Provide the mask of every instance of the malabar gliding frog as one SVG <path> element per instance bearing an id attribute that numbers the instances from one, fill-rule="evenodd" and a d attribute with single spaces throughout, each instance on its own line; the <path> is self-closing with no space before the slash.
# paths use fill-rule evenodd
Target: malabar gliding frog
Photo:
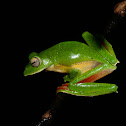
<path id="1" fill-rule="evenodd" d="M 99 35 L 94 36 L 90 33 L 86 31 L 82 35 L 87 44 L 81 42 L 75 41 L 67 41 L 59 43 L 39 53 L 34 52 L 29 55 L 29 59 L 30 61 L 28 65 L 26 67 L 24 71 L 24 76 L 31 75 L 35 74 L 45 69 L 49 71 L 53 71 L 61 73 L 67 73 L 69 74 L 64 77 L 64 82 L 68 82 L 57 88 L 57 93 L 60 92 L 68 93 L 69 94 L 79 96 L 95 96 L 107 94 L 114 92 L 117 92 L 117 88 L 118 88 L 115 84 L 101 83 L 93 82 L 109 74 L 115 70 L 117 69 L 116 64 L 119 63 L 118 59 L 117 59 L 113 49 L 111 45 L 103 36 Z"/>

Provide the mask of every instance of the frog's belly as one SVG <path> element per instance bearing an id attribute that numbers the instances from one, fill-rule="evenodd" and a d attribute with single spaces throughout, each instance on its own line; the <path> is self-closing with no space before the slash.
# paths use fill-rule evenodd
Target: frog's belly
<path id="1" fill-rule="evenodd" d="M 58 64 L 59 65 L 53 65 L 47 68 L 46 70 L 51 71 L 53 71 L 61 73 L 68 73 L 70 69 L 77 69 L 81 70 L 82 74 L 92 69 L 101 64 L 101 63 L 94 61 L 84 61 L 77 63 L 73 64 L 70 66 L 66 66 Z"/>

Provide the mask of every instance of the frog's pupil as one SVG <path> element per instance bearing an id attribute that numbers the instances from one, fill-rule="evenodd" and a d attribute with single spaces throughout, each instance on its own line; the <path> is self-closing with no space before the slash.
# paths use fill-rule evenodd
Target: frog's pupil
<path id="1" fill-rule="evenodd" d="M 34 63 L 30 63 L 32 64 L 36 63 L 36 61 L 32 62 Z"/>

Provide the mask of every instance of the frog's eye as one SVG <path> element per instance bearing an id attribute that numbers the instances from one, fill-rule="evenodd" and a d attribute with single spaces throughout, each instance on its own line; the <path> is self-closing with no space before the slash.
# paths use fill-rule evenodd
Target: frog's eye
<path id="1" fill-rule="evenodd" d="M 33 57 L 30 62 L 33 67 L 38 67 L 41 63 L 39 58 L 35 57 Z"/>

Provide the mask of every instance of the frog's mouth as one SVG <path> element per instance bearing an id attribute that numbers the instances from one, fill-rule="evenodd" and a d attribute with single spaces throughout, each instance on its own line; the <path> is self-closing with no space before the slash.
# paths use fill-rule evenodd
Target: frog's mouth
<path id="1" fill-rule="evenodd" d="M 32 75 L 40 72 L 44 70 L 46 68 L 40 67 L 42 66 L 36 67 L 31 66 L 31 64 L 28 64 L 25 69 L 24 72 L 24 76 Z"/>
<path id="2" fill-rule="evenodd" d="M 40 70 L 33 73 L 34 72 L 30 73 L 30 71 L 28 74 L 27 69 L 27 67 L 24 71 L 24 76 L 33 75 L 42 71 L 44 70 L 42 69 Z"/>

